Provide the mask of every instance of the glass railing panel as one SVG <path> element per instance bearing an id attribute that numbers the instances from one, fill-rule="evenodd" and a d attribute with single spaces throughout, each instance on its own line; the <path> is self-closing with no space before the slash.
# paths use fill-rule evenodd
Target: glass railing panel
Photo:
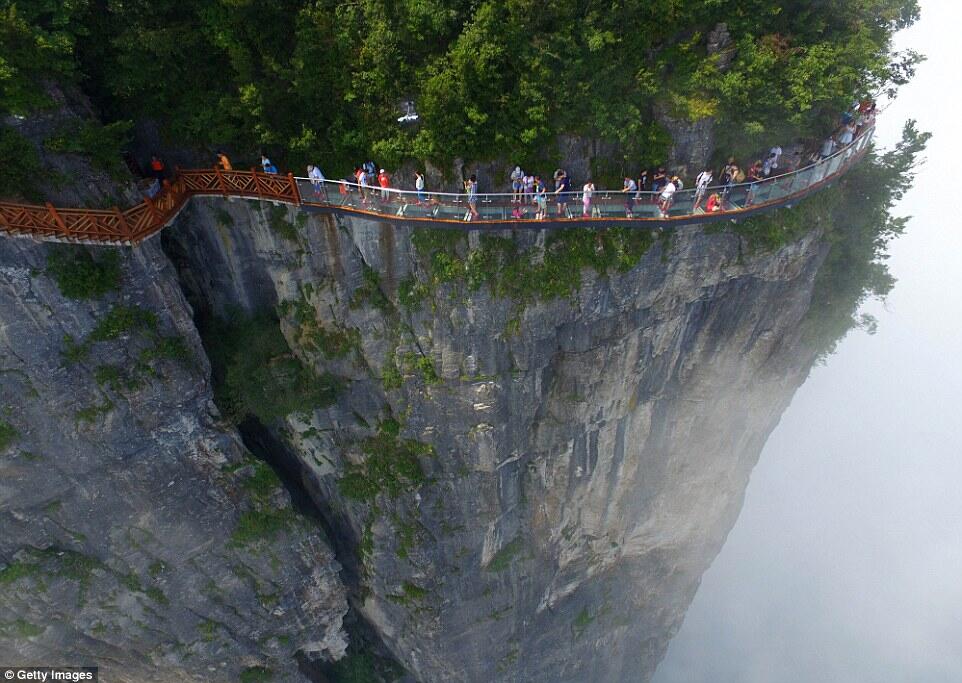
<path id="1" fill-rule="evenodd" d="M 744 208 L 748 195 L 748 188 L 742 185 L 738 185 L 730 188 L 722 194 L 724 201 L 726 210 L 735 210 Z"/>

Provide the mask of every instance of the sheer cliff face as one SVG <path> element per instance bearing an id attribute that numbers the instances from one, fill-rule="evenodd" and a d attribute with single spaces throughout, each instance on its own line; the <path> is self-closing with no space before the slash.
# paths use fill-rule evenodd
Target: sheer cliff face
<path id="1" fill-rule="evenodd" d="M 348 380 L 331 408 L 293 416 L 272 427 L 302 467 L 304 480 L 332 530 L 354 603 L 404 665 L 423 681 L 619 681 L 648 679 L 680 622 L 701 577 L 735 520 L 758 451 L 813 361 L 797 339 L 824 249 L 816 233 L 772 254 L 752 254 L 733 236 L 686 229 L 654 246 L 630 272 L 601 277 L 587 270 L 577 295 L 525 305 L 455 284 L 426 287 L 429 297 L 413 304 L 402 292 L 431 280 L 423 254 L 418 255 L 408 232 L 371 223 L 312 217 L 294 230 L 284 230 L 283 208 L 197 202 L 164 238 L 192 302 L 211 315 L 276 306 L 290 347 L 305 361 Z M 537 262 L 545 235 L 515 234 Z M 456 248 L 465 260 L 479 245 L 474 233 Z"/>
<path id="2" fill-rule="evenodd" d="M 298 520 L 273 472 L 247 452 L 235 431 L 221 422 L 211 400 L 208 364 L 173 270 L 156 243 L 120 252 L 120 290 L 88 299 L 67 299 L 47 272 L 51 246 L 4 238 L 0 243 L 0 547 L 0 659 L 8 663 L 98 664 L 110 681 L 237 681 L 244 668 L 263 667 L 285 681 L 297 677 L 296 652 L 336 659 L 347 646 L 340 622 L 348 607 L 333 554 L 318 530 Z M 61 252 L 76 256 L 83 248 L 70 245 Z"/>

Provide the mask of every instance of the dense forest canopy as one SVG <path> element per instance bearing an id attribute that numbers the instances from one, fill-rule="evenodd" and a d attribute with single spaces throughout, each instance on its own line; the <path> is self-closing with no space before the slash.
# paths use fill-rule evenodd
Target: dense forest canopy
<path id="1" fill-rule="evenodd" d="M 775 137 L 820 134 L 853 99 L 898 85 L 910 75 L 917 55 L 893 53 L 892 34 L 918 17 L 917 0 L 789 0 L 624 0 L 542 3 L 511 0 L 0 0 L 0 113 L 27 114 L 50 104 L 43 83 L 75 84 L 93 100 L 108 123 L 143 118 L 156 120 L 170 141 L 210 149 L 219 145 L 249 155 L 263 147 L 292 166 L 317 158 L 332 173 L 370 156 L 392 165 L 410 158 L 444 164 L 456 157 L 474 161 L 508 156 L 523 163 L 545 159 L 559 133 L 575 133 L 618 142 L 625 156 L 642 165 L 663 162 L 669 140 L 661 122 L 665 116 L 692 121 L 713 116 L 719 123 L 719 147 L 735 151 L 756 149 Z M 725 22 L 732 41 L 721 53 L 710 54 L 707 36 Z M 400 101 L 414 100 L 421 120 L 413 126 L 398 125 Z M 124 128 L 122 122 L 105 134 L 111 140 Z"/>

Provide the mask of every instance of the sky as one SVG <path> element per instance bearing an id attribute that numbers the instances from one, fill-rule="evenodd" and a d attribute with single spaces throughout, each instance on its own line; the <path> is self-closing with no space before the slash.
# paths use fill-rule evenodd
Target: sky
<path id="1" fill-rule="evenodd" d="M 962 226 L 958 206 L 962 197 L 957 168 L 962 156 L 962 61 L 958 52 L 962 4 L 957 0 L 921 0 L 922 21 L 898 36 L 899 48 L 912 47 L 928 56 L 915 78 L 880 117 L 876 144 L 893 147 L 907 118 L 934 134 L 913 188 L 896 209 L 896 214 L 913 216 L 903 236 L 891 244 L 889 266 L 898 283 L 885 301 L 868 302 L 862 310 L 878 318 L 878 333 L 852 332 L 802 386 L 767 443 L 747 489 L 745 505 L 723 549 L 705 575 L 681 629 L 654 679 L 655 683 L 868 682 L 962 682 L 962 343 Z"/>

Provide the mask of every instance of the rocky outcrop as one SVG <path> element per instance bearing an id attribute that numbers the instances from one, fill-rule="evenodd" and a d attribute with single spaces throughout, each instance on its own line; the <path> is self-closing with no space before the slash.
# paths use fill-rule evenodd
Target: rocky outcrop
<path id="1" fill-rule="evenodd" d="M 476 287 L 462 280 L 487 264 L 489 237 L 452 235 L 444 248 L 425 248 L 411 232 L 364 221 L 286 215 L 296 231 L 279 226 L 280 207 L 197 201 L 164 238 L 193 303 L 212 316 L 273 305 L 292 349 L 307 363 L 343 378 L 344 386 L 332 407 L 290 417 L 270 428 L 295 458 L 332 535 L 356 607 L 400 660 L 422 681 L 646 681 L 676 631 L 701 577 L 733 523 L 761 446 L 814 359 L 799 343 L 799 329 L 825 249 L 816 232 L 773 253 L 748 253 L 737 236 L 687 228 L 656 244 L 629 270 L 601 275 L 586 269 L 572 297 L 524 300 L 493 295 L 490 283 Z M 551 236 L 523 231 L 511 236 L 533 265 L 544 259 Z"/>
<path id="2" fill-rule="evenodd" d="M 8 664 L 35 662 L 100 665 L 103 678 L 112 681 L 237 681 L 247 669 L 251 676 L 274 674 L 276 680 L 299 680 L 297 659 L 338 659 L 348 646 L 341 620 L 348 609 L 337 563 L 317 523 L 293 511 L 289 496 L 270 467 L 250 455 L 235 430 L 221 420 L 212 401 L 208 363 L 171 265 L 155 241 L 129 251 L 103 249 L 88 261 L 83 247 L 42 245 L 7 238 L 0 241 L 0 533 L 0 659 Z M 80 299 L 65 298 L 54 274 L 65 288 Z"/>

